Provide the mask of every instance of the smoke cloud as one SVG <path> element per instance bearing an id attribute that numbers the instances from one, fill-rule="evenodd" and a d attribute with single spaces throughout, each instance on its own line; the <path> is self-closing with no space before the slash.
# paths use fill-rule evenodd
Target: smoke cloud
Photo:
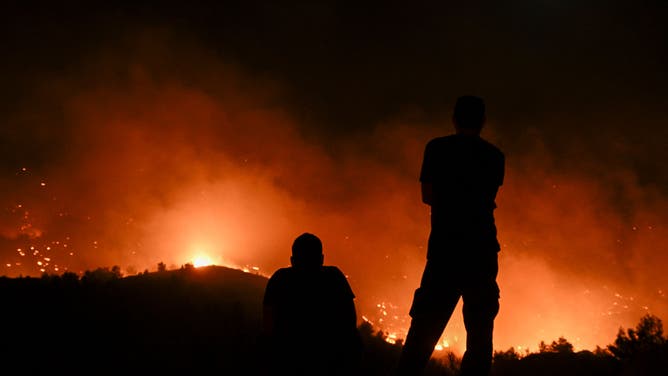
<path id="1" fill-rule="evenodd" d="M 324 241 L 326 263 L 341 267 L 357 295 L 358 314 L 402 338 L 408 326 L 408 308 L 424 267 L 430 210 L 420 202 L 418 176 L 424 144 L 430 139 L 450 132 L 449 125 L 412 113 L 402 113 L 359 131 L 332 138 L 291 103 L 289 84 L 250 72 L 199 46 L 156 31 L 100 49 L 65 74 L 42 79 L 6 118 L 5 142 L 13 144 L 0 183 L 4 209 L 0 218 L 0 256 L 4 274 L 11 276 L 86 270 L 102 266 L 120 265 L 127 274 L 154 268 L 159 261 L 177 267 L 203 254 L 221 265 L 254 268 L 267 275 L 288 264 L 291 241 L 304 231 L 315 233 Z M 668 206 L 665 191 L 646 183 L 633 167 L 619 161 L 638 152 L 611 134 L 593 144 L 567 136 L 556 139 L 526 125 L 520 133 L 507 131 L 506 123 L 496 120 L 492 104 L 484 137 L 502 147 L 507 157 L 507 179 L 498 196 L 497 223 L 502 248 L 500 258 L 501 311 L 497 321 L 495 347 L 536 348 L 539 341 L 565 336 L 581 349 L 610 344 L 619 326 L 632 326 L 644 312 L 668 318 L 668 278 L 661 267 L 668 263 L 665 241 Z M 458 312 L 443 336 L 452 348 L 462 350 L 466 337 Z M 618 145 L 606 150 L 599 145 Z"/>

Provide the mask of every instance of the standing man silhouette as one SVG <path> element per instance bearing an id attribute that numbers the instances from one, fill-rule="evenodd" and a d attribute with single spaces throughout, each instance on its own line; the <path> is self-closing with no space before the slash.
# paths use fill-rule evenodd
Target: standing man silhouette
<path id="1" fill-rule="evenodd" d="M 503 183 L 505 158 L 501 150 L 479 137 L 485 121 L 485 106 L 482 99 L 474 96 L 464 96 L 457 99 L 453 119 L 455 134 L 431 140 L 426 147 L 420 177 L 423 203 L 431 206 L 431 231 L 428 243 L 427 261 L 420 285 L 415 292 L 410 314 L 412 319 L 397 370 L 399 375 L 418 375 L 422 373 L 460 298 L 464 298 L 463 315 L 467 335 L 466 348 L 461 367 L 461 375 L 488 375 L 491 368 L 493 323 L 499 309 L 499 289 L 496 282 L 499 246 L 493 212 L 496 207 L 495 200 L 498 189 Z"/>
<path id="2" fill-rule="evenodd" d="M 356 328 L 357 323 L 353 292 L 344 275 L 336 266 L 323 266 L 324 256 L 321 240 L 313 234 L 305 233 L 296 238 L 292 246 L 291 267 L 279 269 L 271 277 L 266 286 L 263 304 L 264 331 L 270 343 L 273 362 L 268 367 L 273 375 L 350 375 L 356 372 L 358 358 L 361 354 L 361 342 Z"/>

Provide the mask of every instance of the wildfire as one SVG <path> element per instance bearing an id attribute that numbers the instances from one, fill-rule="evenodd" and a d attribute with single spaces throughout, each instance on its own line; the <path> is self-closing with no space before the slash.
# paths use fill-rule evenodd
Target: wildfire
<path id="1" fill-rule="evenodd" d="M 445 339 L 444 339 L 438 343 L 435 347 L 436 352 L 437 351 L 441 351 L 445 349 L 450 347 L 450 346 L 449 342 Z"/>
<path id="2" fill-rule="evenodd" d="M 195 256 L 192 260 L 192 263 L 196 268 L 206 266 L 213 265 L 214 263 L 212 259 L 207 255 L 203 254 Z"/>
<path id="3" fill-rule="evenodd" d="M 187 205 L 175 212 L 174 226 L 181 232 L 165 231 L 178 234 L 167 242 L 175 245 L 173 250 L 151 237 L 125 243 L 122 234 L 118 241 L 109 241 L 99 229 L 105 227 L 88 213 L 68 209 L 56 195 L 57 181 L 35 176 L 28 182 L 32 188 L 39 187 L 39 195 L 13 198 L 4 205 L 4 227 L 0 228 L 5 240 L 3 257 L 0 261 L 0 271 L 11 276 L 50 274 L 60 274 L 71 269 L 82 275 L 84 267 L 94 269 L 98 262 L 122 262 L 127 266 L 127 275 L 135 274 L 139 270 L 154 268 L 156 264 L 145 261 L 155 256 L 148 247 L 157 249 L 162 260 L 172 265 L 188 262 L 197 268 L 213 265 L 220 265 L 267 277 L 260 269 L 275 266 L 258 255 L 238 261 L 234 258 L 236 249 L 245 250 L 254 248 L 248 243 L 238 243 L 236 237 L 243 238 L 244 228 L 220 224 L 224 211 L 203 211 L 199 200 L 193 210 Z M 661 311 L 666 305 L 667 289 L 662 285 L 654 285 L 653 290 L 637 295 L 637 291 L 622 284 L 601 285 L 594 279 L 586 285 L 576 285 L 572 288 L 559 288 L 565 280 L 548 266 L 547 261 L 533 262 L 517 257 L 512 245 L 504 245 L 505 273 L 499 281 L 505 289 L 503 308 L 496 322 L 495 338 L 499 338 L 497 346 L 502 349 L 514 344 L 515 349 L 522 351 L 534 350 L 540 340 L 549 341 L 563 335 L 572 342 L 576 349 L 609 343 L 614 332 L 629 317 L 636 318 L 641 313 Z M 412 295 L 387 297 L 376 291 L 375 300 L 361 305 L 358 310 L 366 314 L 363 318 L 382 331 L 387 342 L 393 344 L 403 342 L 410 323 L 408 312 Z M 460 314 L 457 310 L 434 351 L 463 353 L 466 333 Z M 628 231 L 654 233 L 659 232 L 659 224 L 637 224 L 629 227 Z M 108 261 L 93 259 L 84 263 L 80 260 L 85 255 L 103 256 L 108 253 L 118 257 Z M 134 215 L 121 217 L 131 234 L 135 225 Z M 522 274 L 531 279 L 529 284 L 520 284 L 510 276 Z M 361 286 L 366 274 L 361 275 L 358 270 L 353 276 Z M 369 291 L 360 288 L 358 294 L 362 301 L 369 296 Z M 28 176 L 27 168 L 21 168 L 21 174 Z M 235 229 L 220 234 L 220 228 Z M 522 323 L 518 324 L 515 315 L 521 315 Z M 396 265 L 388 264 L 388 270 L 397 269 Z M 556 304 L 552 302 L 572 302 L 567 305 Z M 396 277 L 407 280 L 403 272 Z M 528 310 L 523 301 L 532 302 Z M 532 244 L 528 241 L 521 243 L 528 247 Z M 351 238 L 345 235 L 346 245 Z M 387 254 L 384 260 L 392 260 Z M 51 211 L 49 205 L 56 205 Z"/>

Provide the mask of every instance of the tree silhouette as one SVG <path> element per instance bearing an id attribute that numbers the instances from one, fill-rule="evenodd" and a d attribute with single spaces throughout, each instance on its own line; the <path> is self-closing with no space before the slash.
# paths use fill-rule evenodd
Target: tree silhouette
<path id="1" fill-rule="evenodd" d="M 111 273 L 113 274 L 114 278 L 119 279 L 117 278 L 122 278 L 122 274 L 120 266 L 117 265 L 113 265 L 111 269 Z"/>
<path id="2" fill-rule="evenodd" d="M 495 351 L 493 356 L 493 360 L 496 362 L 503 361 L 508 361 L 519 360 L 522 356 L 514 347 L 510 347 L 508 350 L 504 351 L 500 350 L 501 351 Z"/>
<path id="3" fill-rule="evenodd" d="M 107 283 L 111 281 L 116 280 L 121 278 L 120 267 L 115 266 L 110 269 L 107 267 L 100 267 L 92 271 L 85 271 L 84 275 L 82 278 L 82 282 L 86 283 L 101 284 Z"/>
<path id="4" fill-rule="evenodd" d="M 61 279 L 64 283 L 72 285 L 77 284 L 79 280 L 79 276 L 76 273 L 67 271 L 62 274 Z"/>
<path id="5" fill-rule="evenodd" d="M 614 344 L 608 346 L 608 348 L 613 355 L 620 359 L 629 359 L 640 353 L 653 351 L 667 344 L 667 340 L 663 335 L 662 321 L 658 317 L 648 314 L 642 317 L 635 329 L 630 328 L 625 331 L 620 327 Z"/>
<path id="6" fill-rule="evenodd" d="M 182 264 L 181 270 L 188 272 L 194 270 L 194 264 L 192 263 L 187 263 L 183 265 Z"/>
<path id="7" fill-rule="evenodd" d="M 165 272 L 166 270 L 166 264 L 164 262 L 160 262 L 157 264 L 157 268 L 158 272 Z"/>
<path id="8" fill-rule="evenodd" d="M 563 337 L 559 337 L 557 341 L 553 341 L 549 346 L 543 341 L 540 342 L 539 347 L 539 353 L 573 353 L 573 345 L 569 342 Z"/>

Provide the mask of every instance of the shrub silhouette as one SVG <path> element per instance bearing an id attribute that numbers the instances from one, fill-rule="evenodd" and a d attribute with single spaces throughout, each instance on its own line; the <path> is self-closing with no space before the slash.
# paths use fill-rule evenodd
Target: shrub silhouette
<path id="1" fill-rule="evenodd" d="M 539 353 L 573 353 L 573 345 L 569 342 L 563 337 L 559 337 L 557 341 L 553 341 L 549 346 L 545 342 L 541 341 L 539 345 Z"/>
<path id="2" fill-rule="evenodd" d="M 493 357 L 494 362 L 513 361 L 519 360 L 522 356 L 514 347 L 510 347 L 508 350 L 504 351 L 495 351 Z"/>
<path id="3" fill-rule="evenodd" d="M 664 337 L 662 323 L 658 317 L 649 314 L 642 317 L 635 329 L 630 328 L 625 331 L 620 328 L 614 344 L 608 346 L 608 350 L 622 363 L 622 374 L 643 375 L 653 375 L 664 374 L 668 368 L 668 340 Z"/>
<path id="4" fill-rule="evenodd" d="M 632 358 L 640 353 L 648 352 L 656 350 L 666 345 L 667 340 L 663 335 L 662 321 L 657 317 L 649 314 L 642 317 L 635 329 L 630 328 L 625 331 L 620 327 L 614 344 L 608 346 L 608 348 L 613 355 L 620 359 L 628 359 Z"/>

